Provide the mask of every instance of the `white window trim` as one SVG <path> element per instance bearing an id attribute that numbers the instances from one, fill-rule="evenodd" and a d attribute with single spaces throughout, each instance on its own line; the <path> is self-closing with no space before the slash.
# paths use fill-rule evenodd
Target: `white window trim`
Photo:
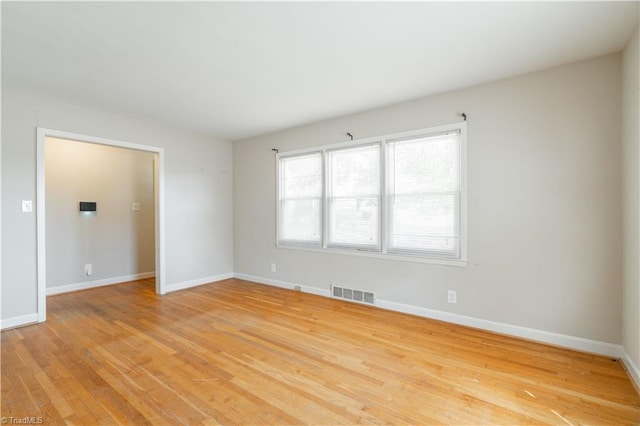
<path id="1" fill-rule="evenodd" d="M 318 253 L 360 256 L 395 261 L 402 261 L 462 267 L 466 267 L 468 263 L 467 252 L 467 129 L 467 122 L 457 122 L 444 125 L 338 143 L 282 152 L 278 152 L 275 157 L 276 173 L 276 247 L 280 249 L 304 251 Z M 379 143 L 381 144 L 380 156 L 381 166 L 380 181 L 381 194 L 380 198 L 381 206 L 379 221 L 381 233 L 380 237 L 380 251 L 360 250 L 355 248 L 327 247 L 328 228 L 327 224 L 328 214 L 326 202 L 322 201 L 321 226 L 321 246 L 305 244 L 295 244 L 279 241 L 278 228 L 280 224 L 280 158 L 301 155 L 316 152 L 322 152 L 323 181 L 322 200 L 326 199 L 327 181 L 328 177 L 326 173 L 325 157 L 326 151 Z M 460 131 L 460 204 L 459 208 L 460 246 L 460 258 L 437 257 L 423 254 L 395 253 L 387 252 L 387 239 L 384 233 L 388 216 L 387 195 L 386 160 L 386 145 L 387 141 L 446 132 L 448 131 Z"/>

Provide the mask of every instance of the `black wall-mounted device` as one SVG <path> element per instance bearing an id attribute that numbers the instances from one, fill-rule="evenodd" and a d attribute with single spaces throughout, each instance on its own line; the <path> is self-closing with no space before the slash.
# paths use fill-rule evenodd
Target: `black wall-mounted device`
<path id="1" fill-rule="evenodd" d="M 86 202 L 80 201 L 79 204 L 79 211 L 93 212 L 97 211 L 97 203 L 95 202 Z"/>

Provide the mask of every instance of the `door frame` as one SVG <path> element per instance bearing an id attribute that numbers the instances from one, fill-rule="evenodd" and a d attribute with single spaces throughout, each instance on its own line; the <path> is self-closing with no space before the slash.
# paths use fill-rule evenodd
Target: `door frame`
<path id="1" fill-rule="evenodd" d="M 45 202 L 45 141 L 47 137 L 66 139 L 86 143 L 116 147 L 154 153 L 155 233 L 155 265 L 156 283 L 155 287 L 156 293 L 161 295 L 166 293 L 165 270 L 165 222 L 164 189 L 165 185 L 164 168 L 164 148 L 146 145 L 136 144 L 115 140 L 40 127 L 37 127 L 37 139 L 36 162 L 37 173 L 36 180 L 37 249 L 37 308 L 38 322 L 44 322 L 46 318 L 46 240 L 45 217 L 46 213 Z"/>

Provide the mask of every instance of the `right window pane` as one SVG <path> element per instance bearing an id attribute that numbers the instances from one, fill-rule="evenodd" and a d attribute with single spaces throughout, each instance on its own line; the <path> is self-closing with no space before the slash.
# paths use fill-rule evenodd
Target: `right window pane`
<path id="1" fill-rule="evenodd" d="M 416 137 L 388 142 L 388 216 L 387 252 L 425 254 L 449 258 L 460 258 L 460 207 L 460 142 L 459 131 L 442 134 Z"/>

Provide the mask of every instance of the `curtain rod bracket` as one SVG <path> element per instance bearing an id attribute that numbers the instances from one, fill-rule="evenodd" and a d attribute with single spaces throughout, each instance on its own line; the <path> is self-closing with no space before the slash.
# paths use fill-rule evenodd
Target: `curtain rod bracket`
<path id="1" fill-rule="evenodd" d="M 347 132 L 347 134 L 350 138 L 352 142 L 354 139 L 353 135 L 349 132 Z"/>
<path id="2" fill-rule="evenodd" d="M 467 121 L 467 117 L 466 113 L 461 113 L 462 118 L 463 116 L 464 121 Z"/>
<path id="3" fill-rule="evenodd" d="M 276 153 L 277 154 L 279 152 L 278 149 L 274 148 L 272 148 L 272 151 Z"/>

